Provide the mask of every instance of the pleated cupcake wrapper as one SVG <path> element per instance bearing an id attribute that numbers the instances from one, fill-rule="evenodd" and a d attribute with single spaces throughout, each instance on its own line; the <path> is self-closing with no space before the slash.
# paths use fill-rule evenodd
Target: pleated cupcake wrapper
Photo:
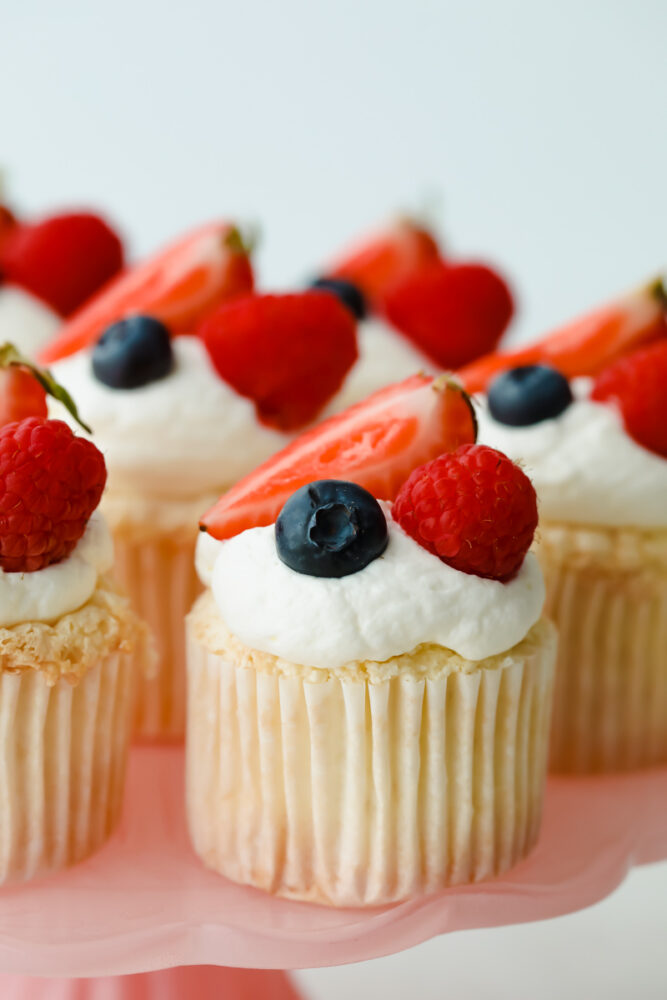
<path id="1" fill-rule="evenodd" d="M 63 679 L 50 687 L 40 672 L 0 673 L 0 883 L 27 879 L 74 864 L 96 851 L 110 835 L 119 818 L 122 802 L 130 724 L 132 665 L 127 654 L 113 653 L 89 669 L 76 686 Z"/>
<path id="2" fill-rule="evenodd" d="M 187 808 L 193 845 L 205 864 L 232 879 L 289 897 L 342 905 L 371 905 L 395 901 L 452 885 L 483 879 L 508 869 L 534 846 L 540 824 L 546 764 L 555 639 L 549 630 L 548 639 L 529 656 L 510 656 L 504 669 L 481 669 L 424 680 L 401 676 L 378 684 L 333 678 L 317 683 L 236 666 L 190 639 L 188 653 Z"/>
<path id="3" fill-rule="evenodd" d="M 554 700 L 550 769 L 559 772 L 606 772 L 632 769 L 667 761 L 667 569 L 644 571 L 640 558 L 628 560 L 629 532 L 623 533 L 622 548 L 616 568 L 606 551 L 604 559 L 576 559 L 578 531 L 555 527 L 559 547 L 543 546 L 538 552 L 547 585 L 546 613 L 559 628 L 559 647 Z M 548 540 L 550 529 L 542 527 Z"/>
<path id="4" fill-rule="evenodd" d="M 184 618 L 202 588 L 194 568 L 195 540 L 173 540 L 163 537 L 135 541 L 116 534 L 114 540 L 116 561 L 114 573 L 125 589 L 135 610 L 151 629 L 157 646 L 157 659 L 154 670 L 148 673 L 137 663 L 136 699 L 134 713 L 134 732 L 137 739 L 174 741 L 184 739 L 186 702 Z"/>

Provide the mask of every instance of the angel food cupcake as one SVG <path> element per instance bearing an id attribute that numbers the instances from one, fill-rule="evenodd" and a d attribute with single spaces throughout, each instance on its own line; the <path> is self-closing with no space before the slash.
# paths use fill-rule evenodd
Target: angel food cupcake
<path id="1" fill-rule="evenodd" d="M 179 738 L 183 735 L 185 712 L 184 617 L 200 588 L 194 567 L 197 516 L 245 473 L 285 445 L 298 428 L 314 420 L 338 388 L 356 357 L 355 320 L 333 295 L 316 292 L 279 296 L 251 296 L 253 272 L 237 231 L 230 226 L 209 226 L 190 236 L 118 283 L 67 326 L 47 354 L 57 378 L 76 395 L 106 458 L 111 478 L 103 506 L 114 534 L 119 574 L 140 614 L 153 626 L 160 652 L 157 674 L 140 682 L 136 710 L 137 733 L 147 738 Z"/>
<path id="2" fill-rule="evenodd" d="M 455 369 L 492 350 L 509 324 L 514 310 L 512 295 L 505 280 L 496 270 L 477 262 L 444 259 L 433 234 L 413 220 L 403 217 L 384 229 L 361 240 L 338 257 L 312 285 L 337 293 L 358 319 L 359 359 L 351 369 L 328 411 L 337 412 L 385 386 L 420 371 L 431 373 Z"/>
<path id="3" fill-rule="evenodd" d="M 540 503 L 539 555 L 547 586 L 547 613 L 558 623 L 560 638 L 550 767 L 560 771 L 600 771 L 619 770 L 667 761 L 667 438 L 666 433 L 667 339 L 621 358 L 592 379 L 569 381 L 559 371 L 544 365 L 519 366 L 499 376 L 489 385 L 488 404 L 480 413 L 480 439 L 520 461 L 535 484 Z"/>
<path id="4" fill-rule="evenodd" d="M 187 811 L 193 845 L 205 864 L 230 878 L 285 896 L 340 906 L 383 904 L 500 873 L 528 852 L 538 836 L 544 780 L 555 642 L 553 626 L 541 619 L 543 583 L 534 555 L 526 555 L 537 521 L 535 492 L 522 472 L 500 454 L 473 445 L 475 428 L 467 402 L 457 387 L 423 377 L 392 387 L 304 436 L 240 484 L 203 519 L 197 566 L 208 589 L 197 601 L 188 619 Z"/>
<path id="5" fill-rule="evenodd" d="M 144 631 L 109 577 L 114 555 L 109 531 L 96 509 L 106 480 L 105 460 L 91 442 L 75 437 L 65 422 L 30 416 L 0 428 L 0 790 L 3 805 L 2 836 L 0 846 L 0 883 L 31 878 L 75 863 L 97 849 L 111 833 L 120 815 L 130 723 L 134 647 L 144 648 Z"/>

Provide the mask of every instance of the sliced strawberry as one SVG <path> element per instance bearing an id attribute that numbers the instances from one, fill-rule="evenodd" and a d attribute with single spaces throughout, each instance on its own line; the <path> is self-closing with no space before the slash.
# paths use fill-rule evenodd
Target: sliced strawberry
<path id="1" fill-rule="evenodd" d="M 0 203 L 0 257 L 8 239 L 16 230 L 18 226 L 17 219 L 10 209 L 4 204 Z M 0 273 L 2 270 L 1 263 L 0 265 Z"/>
<path id="2" fill-rule="evenodd" d="M 104 219 L 88 211 L 55 215 L 32 223 L 16 226 L 3 243 L 0 260 L 3 274 L 7 279 L 31 292 L 63 317 L 71 314 L 121 271 L 123 264 L 123 249 L 120 239 Z"/>
<path id="3" fill-rule="evenodd" d="M 651 344 L 620 359 L 600 373 L 595 380 L 590 399 L 615 405 L 620 411 L 628 434 L 646 448 L 667 459 L 667 339 Z"/>
<path id="4" fill-rule="evenodd" d="M 47 411 L 46 392 L 29 371 L 14 367 L 0 370 L 0 428 L 11 422 L 22 420 L 27 417 L 47 417 Z"/>
<path id="5" fill-rule="evenodd" d="M 416 375 L 402 382 L 382 389 L 364 401 L 308 431 L 235 485 L 203 518 L 200 527 L 219 539 L 228 538 L 248 528 L 273 523 L 288 497 L 306 482 L 323 479 L 343 479 L 357 483 L 381 499 L 392 500 L 412 470 L 442 453 L 476 440 L 476 423 L 470 400 L 457 384 L 443 376 L 435 379 L 424 375 Z"/>
<path id="6" fill-rule="evenodd" d="M 485 265 L 473 262 L 447 264 L 437 260 L 425 266 L 389 291 L 385 301 L 385 313 L 391 323 L 442 368 L 452 370 L 494 349 L 512 317 L 514 306 L 510 290 L 498 272 Z"/>
<path id="7" fill-rule="evenodd" d="M 166 324 L 173 334 L 191 331 L 201 318 L 223 301 L 253 291 L 253 276 L 249 256 L 238 231 L 232 224 L 215 222 L 201 227 L 116 279 L 73 316 L 60 333 L 43 351 L 42 359 L 46 364 L 69 355 L 93 343 L 110 324 L 129 315 L 140 313 L 153 316 Z"/>
<path id="8" fill-rule="evenodd" d="M 660 278 L 628 295 L 581 317 L 534 343 L 510 352 L 489 354 L 461 369 L 458 374 L 469 393 L 484 390 L 493 376 L 499 372 L 521 365 L 547 363 L 555 367 L 568 377 L 595 375 L 618 358 L 646 343 L 667 335 L 667 293 Z"/>
<path id="9" fill-rule="evenodd" d="M 311 422 L 340 387 L 346 374 L 357 358 L 356 327 L 354 318 L 335 295 L 320 290 L 292 294 L 244 296 L 222 306 L 203 320 L 196 332 L 204 341 L 213 364 L 222 378 L 241 394 L 252 399 L 262 422 L 285 431 L 294 430 Z"/>
<path id="10" fill-rule="evenodd" d="M 346 252 L 327 269 L 327 276 L 348 280 L 360 288 L 369 301 L 377 307 L 382 305 L 386 293 L 398 283 L 439 257 L 439 248 L 432 235 L 411 219 L 401 218 L 386 230 L 373 235 L 356 244 Z"/>

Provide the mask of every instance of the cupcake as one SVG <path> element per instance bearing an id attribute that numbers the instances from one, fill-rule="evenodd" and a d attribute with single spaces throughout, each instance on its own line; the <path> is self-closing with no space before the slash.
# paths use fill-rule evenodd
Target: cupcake
<path id="1" fill-rule="evenodd" d="M 194 569 L 197 516 L 243 475 L 285 445 L 300 427 L 313 421 L 339 387 L 356 356 L 355 320 L 333 295 L 317 292 L 280 296 L 251 296 L 253 271 L 237 230 L 225 224 L 204 227 L 119 281 L 77 315 L 45 353 L 58 380 L 76 396 L 91 425 L 111 473 L 103 507 L 114 537 L 118 573 L 141 617 L 150 623 L 158 644 L 158 671 L 139 682 L 135 720 L 138 736 L 150 739 L 177 739 L 183 737 L 185 712 L 184 618 L 200 588 Z"/>
<path id="2" fill-rule="evenodd" d="M 515 311 L 512 295 L 504 278 L 494 269 L 474 261 L 445 260 L 432 233 L 412 220 L 403 217 L 384 229 L 361 240 L 339 256 L 313 284 L 337 293 L 358 318 L 359 359 L 350 371 L 329 412 L 333 413 L 365 397 L 383 386 L 402 379 L 418 371 L 429 373 L 455 369 L 494 349 Z"/>
<path id="3" fill-rule="evenodd" d="M 535 557 L 528 552 L 537 520 L 535 493 L 525 475 L 501 454 L 474 445 L 474 422 L 464 395 L 454 384 L 421 376 L 386 390 L 303 436 L 224 496 L 203 520 L 197 563 L 207 588 L 188 617 L 187 813 L 193 846 L 207 866 L 232 879 L 284 896 L 338 906 L 379 905 L 490 877 L 508 869 L 532 848 L 539 830 L 546 757 L 555 640 L 553 627 L 541 618 L 543 583 Z"/>
<path id="4" fill-rule="evenodd" d="M 490 384 L 488 398 L 480 413 L 480 439 L 521 462 L 535 486 L 541 507 L 537 552 L 546 578 L 547 611 L 559 627 L 560 638 L 551 751 L 551 769 L 566 772 L 602 772 L 628 769 L 667 761 L 667 451 L 665 393 L 667 382 L 667 339 L 623 355 L 591 378 L 569 380 L 558 369 L 542 364 L 520 365 L 497 376 Z"/>
<path id="5" fill-rule="evenodd" d="M 96 509 L 106 480 L 104 458 L 91 442 L 75 436 L 66 423 L 37 416 L 10 422 L 0 429 L 0 738 L 3 766 L 0 772 L 0 795 L 4 804 L 0 883 L 33 878 L 75 863 L 99 848 L 112 832 L 120 816 L 131 715 L 134 648 L 145 649 L 143 628 L 109 576 L 113 560 L 112 537 Z"/>
<path id="6" fill-rule="evenodd" d="M 0 204 L 0 343 L 10 341 L 26 356 L 35 358 L 55 334 L 64 319 L 78 308 L 123 267 L 123 249 L 118 237 L 104 220 L 90 213 L 71 213 L 54 215 L 38 221 L 19 220 L 5 207 Z"/>

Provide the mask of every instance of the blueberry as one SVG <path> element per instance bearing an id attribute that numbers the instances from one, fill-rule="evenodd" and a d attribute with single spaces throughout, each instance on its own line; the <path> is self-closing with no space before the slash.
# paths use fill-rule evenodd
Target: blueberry
<path id="1" fill-rule="evenodd" d="M 523 426 L 535 424 L 544 420 L 556 417 L 564 411 L 574 399 L 567 378 L 557 370 L 546 365 L 537 364 L 517 367 L 502 373 L 493 380 L 488 391 L 488 405 L 490 413 L 498 422 L 513 426 Z"/>
<path id="2" fill-rule="evenodd" d="M 277 519 L 275 533 L 278 556 L 289 567 L 299 573 L 319 577 L 341 577 L 358 572 L 383 553 L 388 543 L 387 523 L 383 512 L 377 501 L 368 491 L 351 482 L 335 480 L 322 480 L 310 483 L 295 492 L 284 505 Z"/>
<path id="3" fill-rule="evenodd" d="M 317 278 L 311 282 L 311 288 L 325 290 L 337 296 L 343 305 L 359 320 L 364 319 L 369 312 L 364 294 L 358 287 L 349 281 L 324 276 Z"/>
<path id="4" fill-rule="evenodd" d="M 149 316 L 136 315 L 119 321 L 108 327 L 100 337 L 92 352 L 92 368 L 97 379 L 109 387 L 122 389 L 134 389 L 160 379 L 169 374 L 173 366 L 173 353 L 169 332 L 163 323 Z"/>

